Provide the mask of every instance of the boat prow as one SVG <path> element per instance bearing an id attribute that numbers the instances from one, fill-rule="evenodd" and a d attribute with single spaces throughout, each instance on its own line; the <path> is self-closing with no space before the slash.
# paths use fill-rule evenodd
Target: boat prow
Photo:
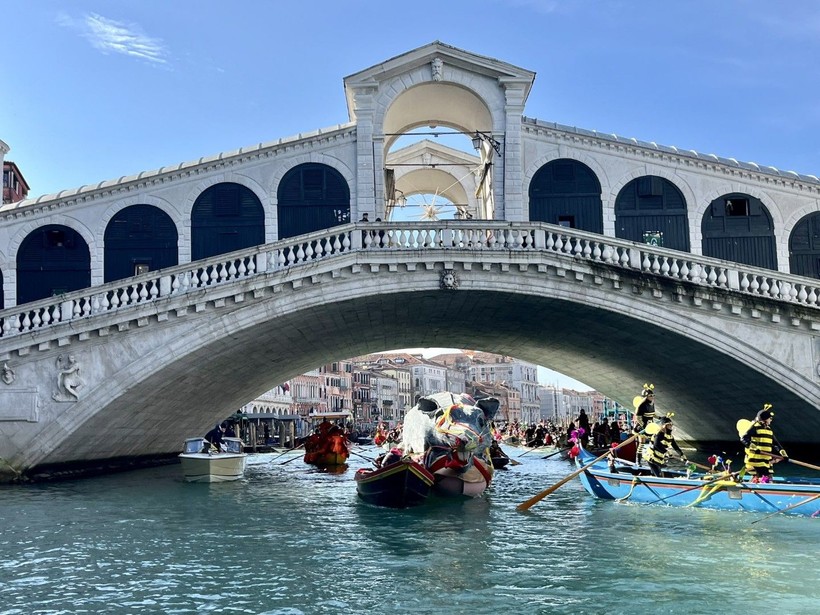
<path id="1" fill-rule="evenodd" d="M 367 503 L 378 506 L 394 508 L 406 508 L 422 504 L 430 495 L 435 481 L 434 477 L 424 466 L 409 458 L 405 457 L 375 470 L 362 468 L 357 471 L 354 478 L 356 482 L 358 496 Z"/>

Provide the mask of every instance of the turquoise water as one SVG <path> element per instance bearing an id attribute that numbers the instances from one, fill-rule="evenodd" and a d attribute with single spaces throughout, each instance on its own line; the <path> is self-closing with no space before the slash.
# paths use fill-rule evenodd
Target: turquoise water
<path id="1" fill-rule="evenodd" d="M 342 474 L 319 473 L 298 460 L 282 465 L 295 454 L 254 456 L 243 481 L 211 485 L 185 484 L 178 465 L 68 482 L 0 488 L 0 614 L 117 613 L 236 613 L 277 614 L 412 613 L 539 614 L 670 613 L 693 614 L 771 611 L 781 615 L 816 614 L 820 608 L 818 557 L 820 519 L 776 516 L 751 526 L 764 515 L 613 503 L 590 498 L 575 479 L 522 514 L 514 507 L 574 471 L 568 462 L 528 454 L 516 459 L 522 464 L 497 473 L 489 492 L 475 500 L 438 500 L 419 508 L 401 511 L 375 509 L 357 499 L 353 473 L 377 453 L 372 447 L 362 447 Z M 523 451 L 507 448 L 514 458 Z"/>

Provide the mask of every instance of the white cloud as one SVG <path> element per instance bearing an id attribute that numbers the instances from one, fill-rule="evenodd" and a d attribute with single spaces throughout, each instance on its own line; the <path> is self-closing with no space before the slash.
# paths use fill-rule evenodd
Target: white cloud
<path id="1" fill-rule="evenodd" d="M 97 49 L 105 53 L 117 53 L 159 65 L 164 65 L 168 64 L 167 53 L 161 40 L 147 36 L 137 24 L 129 24 L 112 20 L 95 13 L 91 13 L 80 19 L 75 19 L 64 14 L 58 17 L 57 21 L 59 25 L 77 30 L 85 38 Z"/>

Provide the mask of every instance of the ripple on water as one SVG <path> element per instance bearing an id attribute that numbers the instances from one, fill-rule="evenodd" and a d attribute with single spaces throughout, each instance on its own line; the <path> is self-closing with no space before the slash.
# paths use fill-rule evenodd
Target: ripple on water
<path id="1" fill-rule="evenodd" d="M 403 511 L 383 510 L 365 504 L 356 497 L 353 473 L 370 462 L 356 458 L 342 474 L 320 473 L 291 457 L 255 459 L 243 481 L 216 485 L 187 484 L 175 466 L 57 484 L 2 488 L 0 511 L 0 613 L 194 613 L 211 611 L 284 615 L 331 613 L 573 613 L 678 613 L 751 612 L 773 609 L 790 615 L 815 614 L 818 599 L 815 547 L 820 541 L 818 520 L 778 517 L 750 526 L 760 515 L 665 507 L 646 507 L 593 500 L 573 480 L 522 514 L 514 507 L 574 471 L 568 463 L 507 449 L 522 464 L 497 473 L 486 495 L 474 500 L 435 500 L 422 507 Z M 361 452 L 375 458 L 372 447 Z"/>

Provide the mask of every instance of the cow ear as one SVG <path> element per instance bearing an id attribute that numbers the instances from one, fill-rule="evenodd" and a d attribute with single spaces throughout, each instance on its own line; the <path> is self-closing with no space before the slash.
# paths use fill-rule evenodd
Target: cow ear
<path id="1" fill-rule="evenodd" d="M 496 414 L 500 405 L 500 401 L 496 398 L 489 397 L 477 401 L 476 406 L 482 410 L 487 420 L 491 420 Z"/>

